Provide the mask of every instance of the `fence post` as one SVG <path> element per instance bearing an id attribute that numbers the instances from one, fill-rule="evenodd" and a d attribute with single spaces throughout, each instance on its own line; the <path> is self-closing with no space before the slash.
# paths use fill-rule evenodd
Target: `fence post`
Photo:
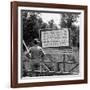
<path id="1" fill-rule="evenodd" d="M 63 54 L 63 72 L 65 72 L 65 54 Z"/>

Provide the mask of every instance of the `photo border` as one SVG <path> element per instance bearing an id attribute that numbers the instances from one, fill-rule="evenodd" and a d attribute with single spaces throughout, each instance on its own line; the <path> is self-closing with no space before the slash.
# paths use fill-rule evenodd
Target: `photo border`
<path id="1" fill-rule="evenodd" d="M 12 2 L 11 3 L 11 86 L 12 88 L 23 87 L 29 87 L 44 86 L 48 86 L 59 85 L 74 84 L 87 83 L 88 79 L 87 64 L 87 6 L 79 5 L 73 5 L 59 4 L 45 3 L 41 3 L 25 2 L 18 2 L 14 1 Z M 47 8 L 62 9 L 73 9 L 80 10 L 84 11 L 84 79 L 82 80 L 73 80 L 57 81 L 42 82 L 26 83 L 18 83 L 18 8 L 19 6 L 30 7 Z"/>

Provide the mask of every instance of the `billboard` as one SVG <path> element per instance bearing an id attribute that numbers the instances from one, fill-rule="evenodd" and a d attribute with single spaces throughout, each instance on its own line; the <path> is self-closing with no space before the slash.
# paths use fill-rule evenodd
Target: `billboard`
<path id="1" fill-rule="evenodd" d="M 56 47 L 69 46 L 69 33 L 68 29 L 63 29 L 61 30 L 43 30 L 41 31 L 41 35 L 42 47 L 46 48 L 47 47 Z"/>

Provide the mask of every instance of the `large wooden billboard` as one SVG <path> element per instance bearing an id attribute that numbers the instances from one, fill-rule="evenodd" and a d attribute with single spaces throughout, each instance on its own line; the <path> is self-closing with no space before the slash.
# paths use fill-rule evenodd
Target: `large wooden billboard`
<path id="1" fill-rule="evenodd" d="M 68 47 L 69 45 L 69 33 L 68 29 L 52 30 L 50 29 L 48 30 L 41 30 L 41 35 L 42 47 L 46 48 L 47 47 L 63 47 L 64 46 Z"/>

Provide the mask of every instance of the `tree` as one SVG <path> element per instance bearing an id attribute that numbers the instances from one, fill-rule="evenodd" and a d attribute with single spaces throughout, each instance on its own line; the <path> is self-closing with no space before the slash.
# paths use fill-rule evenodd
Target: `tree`
<path id="1" fill-rule="evenodd" d="M 72 29 L 72 33 L 70 34 L 71 36 L 72 44 L 75 48 L 75 46 L 78 47 L 79 47 L 79 26 L 76 26 L 74 25 L 70 28 Z"/>
<path id="2" fill-rule="evenodd" d="M 51 19 L 48 23 L 48 28 L 57 29 L 58 29 L 58 28 L 55 23 L 53 19 Z"/>
<path id="3" fill-rule="evenodd" d="M 38 13 L 34 12 L 24 12 L 22 13 L 22 17 L 23 31 L 23 38 L 28 46 L 28 43 L 30 45 L 32 40 L 35 38 L 39 38 L 39 29 L 41 28 L 42 22 L 43 24 L 42 18 L 39 17 L 39 14 L 41 13 L 36 12 Z"/>
<path id="4" fill-rule="evenodd" d="M 61 16 L 62 14 L 61 23 L 60 24 L 61 28 L 68 28 L 70 31 L 70 42 L 72 46 L 79 46 L 79 27 L 74 24 L 79 21 L 77 19 L 79 18 L 79 14 L 75 13 L 62 13 Z"/>
<path id="5" fill-rule="evenodd" d="M 63 28 L 71 28 L 74 22 L 77 22 L 77 18 L 79 17 L 79 14 L 71 13 L 62 13 L 61 16 L 62 14 L 61 22 L 60 26 Z"/>

